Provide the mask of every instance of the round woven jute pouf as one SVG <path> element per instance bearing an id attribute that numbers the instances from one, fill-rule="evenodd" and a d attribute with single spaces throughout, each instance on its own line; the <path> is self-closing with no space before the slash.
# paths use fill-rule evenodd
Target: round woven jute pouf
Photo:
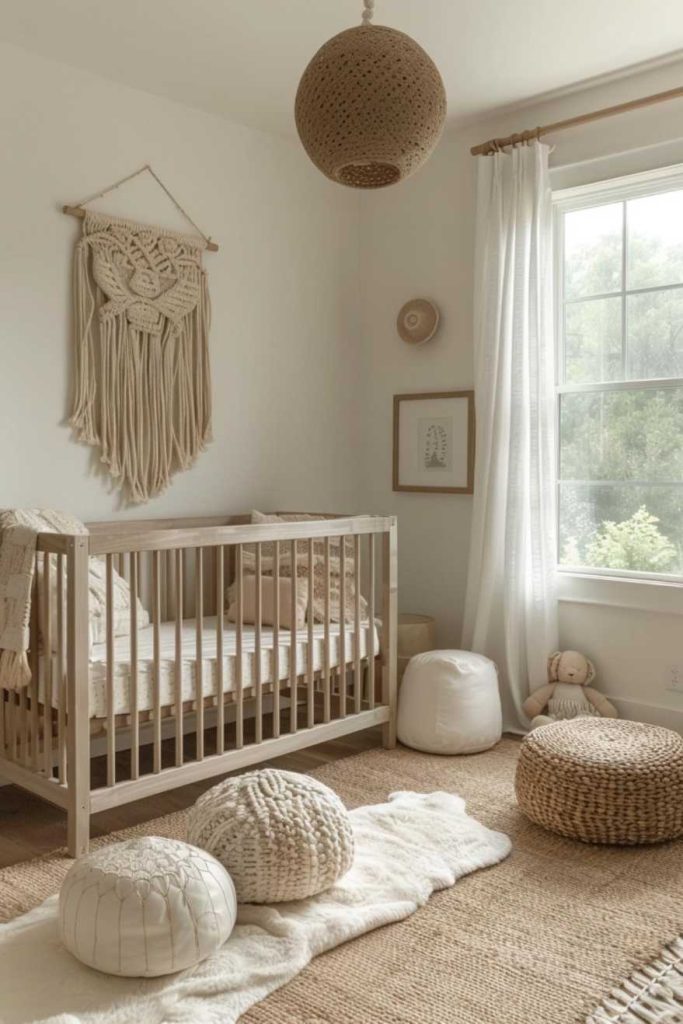
<path id="1" fill-rule="evenodd" d="M 586 842 L 630 845 L 661 842 L 683 835 L 683 738 L 671 730 L 642 723 L 587 717 L 552 723 L 538 728 L 526 736 L 521 746 L 515 780 L 516 793 L 520 807 L 532 821 L 558 834 Z"/>
<path id="2" fill-rule="evenodd" d="M 439 140 L 446 116 L 446 93 L 439 71 L 429 56 L 411 37 L 390 27 L 366 23 L 339 33 L 322 46 L 310 61 L 300 81 L 295 101 L 295 120 L 300 139 L 309 157 L 323 174 L 341 184 L 358 188 L 379 188 L 393 184 L 409 176 L 427 159 Z"/>
<path id="3" fill-rule="evenodd" d="M 351 866 L 354 854 L 353 832 L 348 812 L 339 798 L 331 789 L 312 777 L 275 769 L 261 769 L 225 780 L 202 795 L 189 813 L 188 840 L 213 854 L 229 871 L 236 888 L 238 901 L 242 903 L 268 903 L 303 899 L 316 894 L 333 885 Z"/>

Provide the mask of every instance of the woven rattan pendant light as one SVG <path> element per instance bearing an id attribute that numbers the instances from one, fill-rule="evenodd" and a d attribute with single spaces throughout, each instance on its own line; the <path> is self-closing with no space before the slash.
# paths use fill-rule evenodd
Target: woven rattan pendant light
<path id="1" fill-rule="evenodd" d="M 308 155 L 321 172 L 334 181 L 355 188 L 378 188 L 393 184 L 407 177 L 426 161 L 438 142 L 446 116 L 446 94 L 439 71 L 427 53 L 409 36 L 392 28 L 371 24 L 375 0 L 365 0 L 362 24 L 342 32 L 326 42 L 314 56 L 303 74 L 296 96 L 295 115 L 298 133 Z"/>

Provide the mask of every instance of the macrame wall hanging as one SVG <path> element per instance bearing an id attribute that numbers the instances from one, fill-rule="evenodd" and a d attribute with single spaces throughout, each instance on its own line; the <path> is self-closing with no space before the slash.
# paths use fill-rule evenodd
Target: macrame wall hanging
<path id="1" fill-rule="evenodd" d="M 217 250 L 218 246 L 201 232 L 147 164 L 139 170 L 74 206 L 64 206 L 64 212 L 83 218 L 82 235 L 75 248 L 74 267 L 75 382 L 71 422 L 79 440 L 99 448 L 102 462 L 129 502 L 142 503 L 166 490 L 174 473 L 188 468 L 211 439 L 211 391 L 208 341 L 210 313 L 208 286 L 202 259 L 204 249 Z M 147 170 L 201 236 L 186 235 L 85 210 L 83 205 L 104 195 Z"/>

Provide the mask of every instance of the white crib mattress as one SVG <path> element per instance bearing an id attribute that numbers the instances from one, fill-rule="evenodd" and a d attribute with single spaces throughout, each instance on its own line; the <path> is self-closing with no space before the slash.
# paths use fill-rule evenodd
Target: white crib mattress
<path id="1" fill-rule="evenodd" d="M 154 705 L 154 683 L 153 660 L 154 629 L 152 625 L 138 631 L 137 683 L 139 712 L 151 710 Z M 116 638 L 114 644 L 114 715 L 128 714 L 131 710 L 131 669 L 130 636 Z M 159 634 L 160 648 L 160 703 L 163 708 L 175 704 L 175 621 L 161 623 Z M 89 714 L 91 718 L 103 718 L 107 716 L 106 693 L 106 643 L 91 646 L 89 667 L 90 693 Z M 204 698 L 217 695 L 217 633 L 215 616 L 203 619 L 202 644 L 202 694 Z M 182 630 L 182 700 L 189 701 L 197 699 L 196 680 L 196 620 L 185 619 Z M 228 694 L 237 688 L 236 626 L 225 622 L 223 633 L 223 691 Z M 244 689 L 256 684 L 255 626 L 244 625 L 242 646 L 242 681 Z M 275 679 L 273 631 L 264 625 L 261 638 L 261 685 L 272 683 Z M 313 631 L 312 657 L 314 673 L 324 668 L 324 624 L 315 624 Z M 289 677 L 290 633 L 281 629 L 279 644 L 279 678 L 285 684 Z M 308 663 L 308 628 L 297 632 L 296 653 L 296 668 L 298 676 L 306 672 Z M 330 668 L 340 665 L 340 626 L 333 622 L 330 626 Z M 345 661 L 352 664 L 355 656 L 353 624 L 347 624 L 345 634 Z M 369 637 L 370 627 L 366 622 L 360 630 L 360 656 L 364 657 L 370 649 Z M 56 682 L 58 675 L 56 658 L 53 658 L 53 704 L 57 705 Z M 379 652 L 378 630 L 373 627 L 375 653 Z"/>

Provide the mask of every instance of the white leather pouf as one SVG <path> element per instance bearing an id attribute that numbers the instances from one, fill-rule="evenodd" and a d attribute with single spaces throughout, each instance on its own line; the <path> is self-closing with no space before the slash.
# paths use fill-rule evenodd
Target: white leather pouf
<path id="1" fill-rule="evenodd" d="M 399 740 L 407 746 L 425 752 L 451 755 L 473 753 L 487 749 L 499 741 L 502 733 L 502 715 L 496 668 L 493 662 L 484 656 L 467 651 L 448 650 L 423 653 L 411 658 L 400 686 L 397 729 Z"/>
<path id="2" fill-rule="evenodd" d="M 211 855 L 184 842 L 158 837 L 142 837 L 107 846 L 76 861 L 66 876 L 59 895 L 59 916 L 62 941 L 68 950 L 85 964 L 108 974 L 136 977 L 153 977 L 173 973 L 196 964 L 216 951 L 227 940 L 234 926 L 237 910 L 234 885 L 226 869 Z"/>
<path id="3" fill-rule="evenodd" d="M 354 853 L 354 841 L 350 818 L 344 804 L 330 788 L 310 776 L 269 768 L 265 768 L 227 779 L 200 796 L 190 812 L 188 824 L 188 840 L 213 853 L 229 871 L 234 881 L 239 903 L 268 903 L 303 899 L 316 894 L 333 885 L 351 866 Z"/>

